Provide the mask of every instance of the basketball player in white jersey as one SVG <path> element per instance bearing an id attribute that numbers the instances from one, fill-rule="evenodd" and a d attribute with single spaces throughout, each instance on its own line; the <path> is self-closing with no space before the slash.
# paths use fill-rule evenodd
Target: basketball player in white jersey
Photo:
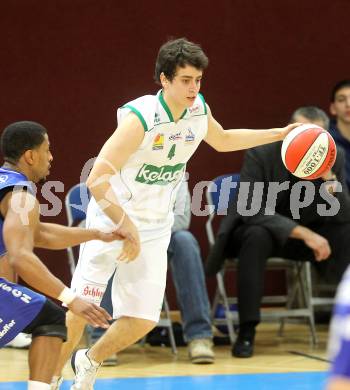
<path id="1" fill-rule="evenodd" d="M 110 276 L 115 272 L 112 289 L 113 317 L 117 319 L 103 336 L 88 350 L 80 350 L 72 357 L 72 367 L 76 374 L 72 389 L 92 389 L 99 365 L 109 356 L 124 349 L 146 335 L 158 322 L 162 304 L 166 280 L 167 252 L 173 220 L 173 207 L 175 196 L 189 159 L 203 139 L 217 151 L 226 152 L 244 149 L 281 140 L 299 124 L 293 124 L 286 127 L 266 130 L 225 130 L 214 118 L 203 96 L 199 94 L 203 72 L 208 63 L 207 57 L 199 46 L 183 38 L 166 42 L 160 49 L 156 63 L 155 78 L 162 88 L 156 95 L 143 96 L 125 105 L 118 110 L 118 127 L 102 148 L 87 181 L 92 197 L 87 213 L 87 227 L 99 227 L 107 230 L 122 226 L 129 236 L 120 244 L 94 242 L 81 246 L 79 262 L 71 284 L 77 294 L 96 303 L 100 302 Z M 79 341 L 86 322 L 70 312 L 67 319 L 69 341 L 65 344 L 52 388 L 58 389 L 60 373 L 65 362 Z"/>

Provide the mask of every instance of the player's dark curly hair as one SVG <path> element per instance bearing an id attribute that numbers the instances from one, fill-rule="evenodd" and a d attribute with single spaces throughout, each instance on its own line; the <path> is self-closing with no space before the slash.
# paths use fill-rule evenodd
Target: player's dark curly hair
<path id="1" fill-rule="evenodd" d="M 9 125 L 3 130 L 0 141 L 2 155 L 3 153 L 4 160 L 15 164 L 23 154 L 28 150 L 34 149 L 40 146 L 44 140 L 44 137 L 47 131 L 41 124 L 30 121 L 21 121 L 19 122 L 15 122 Z"/>
<path id="2" fill-rule="evenodd" d="M 170 40 L 162 45 L 159 51 L 156 62 L 154 80 L 155 78 L 156 83 L 160 84 L 160 76 L 162 72 L 170 82 L 172 81 L 176 72 L 177 66 L 184 67 L 190 65 L 200 70 L 204 70 L 208 65 L 209 60 L 199 45 L 189 41 L 185 38 L 178 38 L 180 39 Z"/>

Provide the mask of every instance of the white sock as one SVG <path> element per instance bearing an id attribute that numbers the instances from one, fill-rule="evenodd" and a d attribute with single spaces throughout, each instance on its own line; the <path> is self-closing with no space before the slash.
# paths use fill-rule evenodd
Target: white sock
<path id="1" fill-rule="evenodd" d="M 27 390 L 50 390 L 50 384 L 42 382 L 37 381 L 33 381 L 29 380 Z"/>

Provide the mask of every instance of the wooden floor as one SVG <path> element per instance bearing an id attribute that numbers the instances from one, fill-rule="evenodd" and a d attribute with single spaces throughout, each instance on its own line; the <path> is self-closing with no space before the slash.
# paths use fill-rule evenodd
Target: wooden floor
<path id="1" fill-rule="evenodd" d="M 274 324 L 261 324 L 258 330 L 254 357 L 247 359 L 239 359 L 231 357 L 230 346 L 215 346 L 216 360 L 214 365 L 192 365 L 188 359 L 186 346 L 179 348 L 178 355 L 174 356 L 169 347 L 156 347 L 135 345 L 122 352 L 118 357 L 118 365 L 114 367 L 102 367 L 99 373 L 99 378 L 178 376 L 186 376 L 222 374 L 255 373 L 278 373 L 316 371 L 324 371 L 328 369 L 328 363 L 318 359 L 326 359 L 327 326 L 319 326 L 317 330 L 319 343 L 315 349 L 310 346 L 308 328 L 304 325 L 286 324 L 285 337 L 277 337 L 278 326 Z M 28 375 L 27 364 L 27 351 L 7 348 L 0 350 L 0 382 L 13 381 L 25 381 Z M 65 378 L 70 380 L 73 376 L 71 368 L 67 365 L 64 371 Z M 291 353 L 292 352 L 311 355 L 307 357 L 297 354 Z"/>

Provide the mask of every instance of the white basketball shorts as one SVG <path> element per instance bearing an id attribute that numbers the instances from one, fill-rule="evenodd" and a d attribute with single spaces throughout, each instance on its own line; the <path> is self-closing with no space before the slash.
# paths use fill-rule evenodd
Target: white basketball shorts
<path id="1" fill-rule="evenodd" d="M 115 241 L 110 243 L 94 240 L 81 245 L 79 259 L 72 281 L 72 289 L 81 297 L 93 303 L 100 304 L 108 282 L 114 271 L 116 271 L 113 279 L 112 290 L 113 318 L 118 318 L 126 316 L 140 318 L 158 322 L 162 306 L 166 282 L 167 264 L 167 251 L 170 239 L 170 229 L 159 231 L 159 236 L 155 238 L 155 231 L 140 233 L 141 249 L 139 256 L 133 261 L 129 263 L 118 261 L 117 257 L 121 251 L 122 241 Z"/>

